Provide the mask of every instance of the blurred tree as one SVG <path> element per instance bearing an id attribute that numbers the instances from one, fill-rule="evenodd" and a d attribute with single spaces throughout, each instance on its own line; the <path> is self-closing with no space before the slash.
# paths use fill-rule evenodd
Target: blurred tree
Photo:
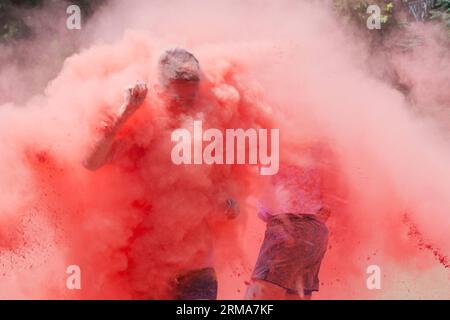
<path id="1" fill-rule="evenodd" d="M 333 0 L 335 10 L 340 16 L 345 17 L 352 23 L 358 26 L 357 31 L 366 39 L 368 39 L 372 49 L 389 47 L 405 52 L 422 45 L 425 41 L 422 36 L 413 31 L 408 27 L 411 22 L 416 21 L 442 21 L 442 26 L 448 30 L 448 39 L 447 44 L 450 45 L 450 0 Z M 369 30 L 366 25 L 368 19 L 370 15 L 367 11 L 368 6 L 372 4 L 378 4 L 381 10 L 381 29 L 377 30 Z"/>
<path id="2" fill-rule="evenodd" d="M 368 6 L 372 4 L 377 4 L 381 10 L 381 26 L 380 33 L 387 33 L 395 27 L 401 26 L 410 21 L 415 20 L 425 21 L 433 19 L 437 19 L 442 20 L 444 26 L 450 31 L 450 0 L 334 0 L 335 10 L 341 15 L 347 16 L 354 22 L 361 25 L 365 28 L 367 20 L 370 14 L 367 13 Z"/>
<path id="3" fill-rule="evenodd" d="M 0 43 L 11 39 L 15 39 L 27 37 L 31 34 L 31 30 L 24 22 L 20 17 L 17 8 L 22 5 L 22 1 L 17 1 L 21 3 L 14 4 L 8 0 L 0 2 Z"/>
<path id="4" fill-rule="evenodd" d="M 24 18 L 28 11 L 52 5 L 61 4 L 61 0 L 0 0 L 0 43 L 13 40 L 23 39 L 32 36 L 32 29 L 25 23 Z M 90 17 L 98 7 L 108 0 L 63 0 L 68 4 L 77 4 L 86 17 Z"/>
<path id="5" fill-rule="evenodd" d="M 389 0 L 334 0 L 334 7 L 337 12 L 342 15 L 348 16 L 352 21 L 365 27 L 370 14 L 366 13 L 369 6 L 375 4 L 379 6 L 381 10 L 381 14 L 380 18 L 381 26 L 380 32 L 383 32 L 389 29 L 390 27 L 395 26 L 397 21 L 394 18 L 394 10 L 397 7 L 395 3 L 397 1 Z"/>
<path id="6" fill-rule="evenodd" d="M 450 38 L 450 0 L 437 0 L 436 7 L 432 10 L 430 12 L 431 16 L 430 18 L 435 20 L 439 20 L 442 21 L 443 26 L 448 30 L 448 34 Z"/>

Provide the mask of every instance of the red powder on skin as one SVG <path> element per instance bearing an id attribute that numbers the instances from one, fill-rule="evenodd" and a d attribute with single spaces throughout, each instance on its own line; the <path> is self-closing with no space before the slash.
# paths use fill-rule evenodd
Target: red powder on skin
<path id="1" fill-rule="evenodd" d="M 232 197 L 244 204 L 249 196 L 256 190 L 253 186 L 258 178 L 257 166 L 174 166 L 170 160 L 172 117 L 184 117 L 161 109 L 158 117 L 153 117 L 150 106 L 144 105 L 118 135 L 119 144 L 111 162 L 96 172 L 90 172 L 74 161 L 57 160 L 58 156 L 50 151 L 26 151 L 27 161 L 34 175 L 33 183 L 37 194 L 46 194 L 51 196 L 39 197 L 39 205 L 44 209 L 56 208 L 66 240 L 63 244 L 67 262 L 72 261 L 80 266 L 83 271 L 83 290 L 74 294 L 81 298 L 105 298 L 119 298 L 159 299 L 173 298 L 173 287 L 177 276 L 196 267 L 199 261 L 209 255 L 208 238 L 225 237 L 230 244 L 236 232 L 223 214 L 227 197 Z M 255 118 L 249 119 L 233 117 L 222 118 L 221 114 L 226 107 L 217 103 L 212 96 L 208 96 L 208 101 L 201 101 L 208 109 L 204 120 L 205 126 L 212 122 L 217 128 L 240 127 L 266 127 L 271 121 Z M 259 106 L 243 102 L 239 107 L 248 110 Z M 185 118 L 187 128 L 192 120 Z M 248 214 L 243 204 L 242 215 Z"/>

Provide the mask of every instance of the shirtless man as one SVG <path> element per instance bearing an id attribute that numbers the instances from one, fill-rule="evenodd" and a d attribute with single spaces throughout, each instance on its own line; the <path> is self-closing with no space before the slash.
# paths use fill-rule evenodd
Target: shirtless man
<path id="1" fill-rule="evenodd" d="M 175 118 L 187 113 L 194 107 L 199 90 L 200 78 L 200 68 L 198 60 L 190 53 L 183 49 L 173 49 L 165 52 L 160 59 L 158 64 L 159 84 L 162 89 L 163 105 L 170 110 L 174 110 L 173 117 Z M 88 170 L 97 170 L 112 159 L 118 142 L 117 134 L 143 103 L 146 97 L 148 89 L 146 83 L 139 83 L 125 90 L 125 100 L 119 110 L 118 114 L 112 117 L 104 126 L 103 134 L 86 158 L 83 164 Z M 207 254 L 205 258 L 200 259 L 198 268 L 186 271 L 175 279 L 175 289 L 172 298 L 181 299 L 217 299 L 217 283 L 215 271 L 210 260 L 211 254 Z M 223 205 L 225 217 L 234 218 L 239 214 L 239 208 L 237 202 L 231 197 L 225 199 Z M 205 242 L 209 241 L 209 236 L 205 234 Z M 210 250 L 212 252 L 212 245 L 208 243 Z M 208 228 L 204 228 L 206 234 Z"/>

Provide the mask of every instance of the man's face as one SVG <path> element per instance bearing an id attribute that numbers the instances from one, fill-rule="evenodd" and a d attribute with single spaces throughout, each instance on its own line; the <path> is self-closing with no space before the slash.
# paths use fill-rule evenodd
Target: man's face
<path id="1" fill-rule="evenodd" d="M 168 83 L 165 87 L 165 93 L 169 100 L 170 105 L 174 107 L 180 107 L 187 108 L 192 107 L 197 95 L 199 86 L 199 81 L 174 80 Z"/>

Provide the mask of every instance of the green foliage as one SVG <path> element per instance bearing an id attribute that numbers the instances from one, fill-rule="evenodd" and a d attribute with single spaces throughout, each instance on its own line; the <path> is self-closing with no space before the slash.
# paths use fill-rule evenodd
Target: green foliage
<path id="1" fill-rule="evenodd" d="M 347 16 L 359 25 L 364 28 L 366 27 L 366 22 L 369 16 L 366 12 L 369 5 L 372 4 L 378 4 L 381 9 L 381 30 L 384 31 L 403 25 L 405 23 L 398 20 L 395 13 L 404 10 L 408 10 L 406 7 L 405 1 L 385 0 L 334 0 L 335 8 L 338 14 Z M 437 0 L 434 8 L 430 10 L 428 19 L 441 21 L 444 27 L 448 29 L 448 33 L 450 38 L 450 0 Z"/>
<path id="2" fill-rule="evenodd" d="M 381 30 L 385 30 L 396 24 L 396 22 L 393 15 L 395 6 L 393 1 L 381 0 L 334 0 L 334 5 L 335 9 L 339 14 L 344 15 L 350 17 L 353 21 L 362 26 L 366 27 L 366 22 L 370 15 L 367 12 L 369 5 L 375 4 L 379 6 L 381 10 L 381 15 L 380 19 L 381 25 Z"/>
<path id="3" fill-rule="evenodd" d="M 436 20 L 440 20 L 442 23 L 444 28 L 448 29 L 448 34 L 450 38 L 450 0 L 438 0 L 436 4 L 436 8 L 430 11 L 431 17 L 429 18 Z"/>

